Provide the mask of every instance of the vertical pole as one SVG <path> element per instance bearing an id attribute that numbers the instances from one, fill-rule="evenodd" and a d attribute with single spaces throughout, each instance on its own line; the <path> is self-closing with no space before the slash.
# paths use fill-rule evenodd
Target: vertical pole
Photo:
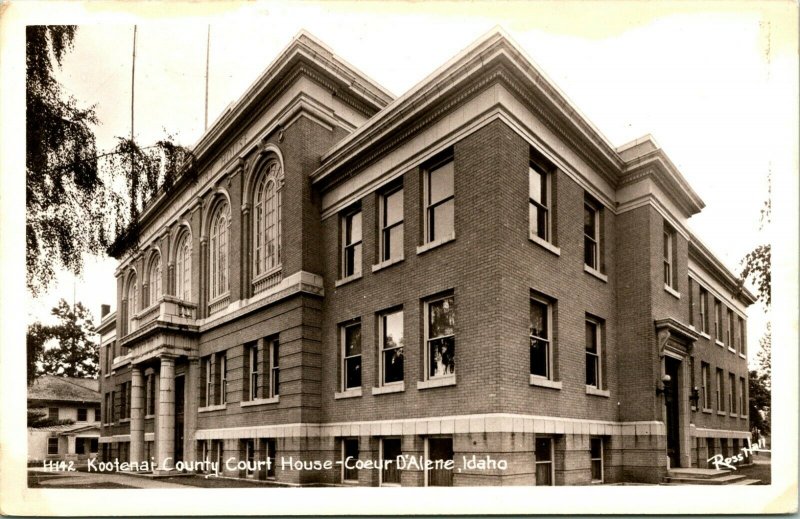
<path id="1" fill-rule="evenodd" d="M 208 121 L 208 102 L 209 80 L 209 71 L 210 49 L 210 23 L 207 29 L 207 47 L 206 60 L 205 83 L 205 109 L 204 130 L 207 129 Z"/>
<path id="2" fill-rule="evenodd" d="M 134 167 L 135 159 L 133 143 L 134 139 L 134 110 L 135 88 L 135 69 L 136 47 L 137 25 L 134 25 L 133 38 L 132 61 L 131 92 L 131 127 L 130 144 L 131 148 L 130 152 L 131 170 L 132 186 L 138 186 L 138 182 L 135 181 L 135 174 Z M 132 220 L 136 212 L 136 192 L 131 192 L 131 216 Z"/>

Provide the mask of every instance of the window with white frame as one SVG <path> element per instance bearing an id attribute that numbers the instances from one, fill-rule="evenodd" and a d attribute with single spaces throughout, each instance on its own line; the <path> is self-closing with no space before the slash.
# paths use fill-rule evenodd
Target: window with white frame
<path id="1" fill-rule="evenodd" d="M 603 438 L 597 437 L 595 438 L 590 438 L 590 451 L 591 473 L 592 482 L 603 482 Z"/>
<path id="2" fill-rule="evenodd" d="M 401 438 L 381 438 L 380 443 L 380 460 L 392 462 L 390 463 L 383 463 L 381 473 L 381 486 L 399 486 L 401 482 L 400 473 L 397 467 L 397 459 L 402 455 L 401 442 Z"/>
<path id="3" fill-rule="evenodd" d="M 694 316 L 695 309 L 694 287 L 694 283 L 692 279 L 688 277 L 687 290 L 688 294 L 689 310 L 689 322 L 690 326 L 695 327 L 695 314 Z"/>
<path id="4" fill-rule="evenodd" d="M 739 392 L 739 411 L 740 416 L 745 417 L 748 413 L 747 409 L 745 396 L 746 392 L 746 380 L 744 377 L 740 377 Z"/>
<path id="5" fill-rule="evenodd" d="M 715 384 L 716 398 L 716 407 L 717 411 L 724 411 L 723 392 L 723 370 L 718 368 L 717 367 L 716 374 Z"/>
<path id="6" fill-rule="evenodd" d="M 434 164 L 425 171 L 425 225 L 424 242 L 428 243 L 443 240 L 454 235 L 454 163 L 451 157 L 444 161 Z"/>
<path id="7" fill-rule="evenodd" d="M 553 439 L 545 437 L 536 437 L 534 442 L 535 444 L 535 464 L 536 486 L 554 486 L 553 450 Z"/>
<path id="8" fill-rule="evenodd" d="M 276 269 L 281 263 L 281 194 L 280 185 L 281 169 L 277 161 L 272 161 L 260 175 L 255 187 L 253 203 L 253 219 L 254 239 L 253 246 L 254 276 L 256 277 Z"/>
<path id="9" fill-rule="evenodd" d="M 341 277 L 345 278 L 362 273 L 362 213 L 360 208 L 344 213 L 342 217 L 342 257 L 341 261 L 342 268 Z"/>
<path id="10" fill-rule="evenodd" d="M 148 306 L 156 304 L 162 294 L 162 270 L 160 254 L 155 253 L 151 260 L 148 272 L 148 294 L 149 298 L 148 302 Z"/>
<path id="11" fill-rule="evenodd" d="M 722 342 L 723 340 L 722 328 L 723 316 L 722 304 L 719 300 L 715 299 L 714 301 L 715 307 L 714 325 L 715 339 L 717 341 Z"/>
<path id="12" fill-rule="evenodd" d="M 705 362 L 701 362 L 701 401 L 703 409 L 711 409 L 710 398 L 710 365 Z"/>
<path id="13" fill-rule="evenodd" d="M 546 298 L 536 295 L 530 298 L 530 326 L 529 330 L 530 340 L 530 374 L 534 376 L 552 380 L 554 378 L 552 366 L 553 362 L 552 325 L 552 303 Z"/>
<path id="14" fill-rule="evenodd" d="M 211 219 L 209 247 L 210 262 L 209 264 L 210 286 L 210 299 L 213 300 L 227 294 L 228 290 L 228 245 L 229 211 L 227 203 L 223 202 L 217 205 Z"/>
<path id="15" fill-rule="evenodd" d="M 218 386 L 220 391 L 218 405 L 226 404 L 227 400 L 227 357 L 225 352 L 218 354 L 217 361 L 218 361 L 219 377 L 219 384 Z"/>
<path id="16" fill-rule="evenodd" d="M 704 333 L 709 333 L 709 315 L 708 310 L 709 296 L 707 291 L 704 287 L 700 286 L 699 289 L 700 318 L 700 331 Z"/>
<path id="17" fill-rule="evenodd" d="M 742 355 L 746 355 L 746 337 L 745 320 L 739 316 L 738 320 L 739 330 L 739 336 L 740 352 Z"/>
<path id="18" fill-rule="evenodd" d="M 127 300 L 126 302 L 127 306 L 127 314 L 128 334 L 136 330 L 136 324 L 135 317 L 138 310 L 138 288 L 136 275 L 132 274 L 128 281 Z"/>
<path id="19" fill-rule="evenodd" d="M 270 382 L 269 397 L 272 398 L 279 396 L 280 392 L 280 366 L 279 362 L 280 354 L 280 345 L 278 337 L 274 337 L 266 340 L 270 364 Z"/>
<path id="20" fill-rule="evenodd" d="M 213 375 L 212 368 L 213 368 L 211 355 L 203 360 L 203 366 L 205 385 L 205 389 L 202 396 L 203 396 L 201 404 L 202 407 L 213 405 L 212 403 L 213 395 Z"/>
<path id="21" fill-rule="evenodd" d="M 402 308 L 379 314 L 380 352 L 380 385 L 404 382 L 404 353 L 403 349 L 404 339 L 403 321 L 404 321 Z"/>
<path id="22" fill-rule="evenodd" d="M 260 368 L 259 358 L 258 343 L 256 342 L 245 345 L 245 358 L 247 373 L 245 399 L 253 401 L 259 397 L 259 366 Z"/>
<path id="23" fill-rule="evenodd" d="M 545 241 L 550 241 L 551 228 L 550 195 L 551 191 L 550 182 L 551 175 L 538 165 L 531 162 L 529 166 L 529 233 Z"/>
<path id="24" fill-rule="evenodd" d="M 734 314 L 731 309 L 727 309 L 727 316 L 726 339 L 726 344 L 731 348 L 736 349 L 735 336 L 735 325 Z"/>
<path id="25" fill-rule="evenodd" d="M 354 482 L 358 481 L 358 470 L 356 462 L 358 461 L 359 455 L 359 446 L 358 439 L 354 438 L 344 438 L 342 441 L 342 481 L 345 482 L 350 481 Z"/>
<path id="26" fill-rule="evenodd" d="M 665 222 L 663 234 L 663 273 L 665 286 L 675 289 L 677 288 L 676 264 L 675 259 L 676 237 L 676 232 L 670 227 Z"/>
<path id="27" fill-rule="evenodd" d="M 455 339 L 454 335 L 455 321 L 454 296 L 450 295 L 425 302 L 426 312 L 426 346 L 425 353 L 427 364 L 427 368 L 425 372 L 426 379 L 431 379 L 449 376 L 453 376 L 455 372 Z"/>
<path id="28" fill-rule="evenodd" d="M 59 452 L 59 441 L 58 437 L 48 437 L 47 450 L 48 455 L 57 455 Z"/>
<path id="29" fill-rule="evenodd" d="M 586 385 L 597 389 L 601 389 L 603 384 L 602 376 L 603 368 L 603 322 L 595 318 L 587 316 L 585 323 L 586 377 Z"/>
<path id="30" fill-rule="evenodd" d="M 341 326 L 342 361 L 341 362 L 342 370 L 341 374 L 342 386 L 343 391 L 359 388 L 361 387 L 361 368 L 362 354 L 361 347 L 361 321 L 357 321 Z"/>
<path id="31" fill-rule="evenodd" d="M 601 206 L 587 195 L 584 201 L 584 257 L 585 265 L 596 271 L 601 271 L 601 242 L 600 221 Z"/>
<path id="32" fill-rule="evenodd" d="M 255 476 L 255 439 L 245 439 L 241 441 L 243 442 L 244 457 L 246 461 L 245 476 L 249 478 Z"/>
<path id="33" fill-rule="evenodd" d="M 736 385 L 736 378 L 733 373 L 729 373 L 728 380 L 728 412 L 731 414 L 735 414 L 737 408 L 736 403 L 735 397 Z"/>
<path id="34" fill-rule="evenodd" d="M 176 246 L 175 269 L 175 294 L 177 298 L 186 301 L 191 301 L 191 243 L 188 232 L 183 232 L 179 238 Z"/>
<path id="35" fill-rule="evenodd" d="M 380 198 L 380 224 L 381 228 L 380 251 L 380 261 L 384 262 L 398 259 L 404 256 L 403 246 L 404 244 L 404 216 L 403 205 L 404 191 L 402 185 L 393 187 L 382 194 Z"/>

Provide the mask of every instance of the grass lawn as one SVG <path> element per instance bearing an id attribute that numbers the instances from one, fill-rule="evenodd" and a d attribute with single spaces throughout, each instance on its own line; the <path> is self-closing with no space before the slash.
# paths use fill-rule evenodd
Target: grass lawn
<path id="1" fill-rule="evenodd" d="M 771 464 L 751 464 L 753 465 L 742 467 L 737 467 L 736 475 L 743 475 L 751 479 L 756 479 L 760 480 L 760 484 L 769 485 L 771 482 Z"/>

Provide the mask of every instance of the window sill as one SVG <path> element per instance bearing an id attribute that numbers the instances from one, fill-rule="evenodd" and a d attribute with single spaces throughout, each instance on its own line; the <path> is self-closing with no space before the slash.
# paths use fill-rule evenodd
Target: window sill
<path id="1" fill-rule="evenodd" d="M 378 387 L 373 387 L 371 393 L 375 395 L 394 393 L 403 392 L 405 389 L 404 381 L 400 382 L 392 383 L 382 386 Z"/>
<path id="2" fill-rule="evenodd" d="M 279 395 L 274 397 L 268 398 L 258 398 L 253 400 L 245 401 L 240 402 L 240 407 L 246 407 L 264 405 L 271 404 L 275 404 L 279 402 Z"/>
<path id="3" fill-rule="evenodd" d="M 604 390 L 591 386 L 586 386 L 586 394 L 589 395 L 598 396 L 608 398 L 610 398 L 610 390 Z"/>
<path id="4" fill-rule="evenodd" d="M 373 273 L 381 270 L 388 267 L 404 261 L 404 255 L 396 258 L 392 258 L 388 260 L 383 261 L 377 264 L 372 265 L 371 269 Z"/>
<path id="5" fill-rule="evenodd" d="M 421 245 L 416 248 L 416 251 L 418 255 L 422 254 L 430 250 L 455 240 L 455 235 L 454 233 L 440 239 Z"/>
<path id="6" fill-rule="evenodd" d="M 426 389 L 439 387 L 452 386 L 456 385 L 456 375 L 450 375 L 446 376 L 438 377 L 422 381 L 417 381 L 417 389 Z"/>
<path id="7" fill-rule="evenodd" d="M 348 389 L 342 392 L 334 392 L 334 399 L 339 400 L 339 399 L 356 398 L 362 396 L 362 391 L 361 387 L 357 387 L 359 388 L 354 388 Z"/>
<path id="8" fill-rule="evenodd" d="M 744 353 L 738 353 L 739 357 L 746 360 L 747 357 L 746 356 Z"/>
<path id="9" fill-rule="evenodd" d="M 584 265 L 584 271 L 589 274 L 597 278 L 606 283 L 608 282 L 608 277 L 604 274 L 593 268 L 588 266 L 589 265 Z"/>
<path id="10" fill-rule="evenodd" d="M 113 423 L 103 423 L 102 426 L 105 427 L 109 427 L 113 426 Z"/>
<path id="11" fill-rule="evenodd" d="M 129 418 L 123 418 L 119 420 L 120 425 L 121 424 L 124 423 L 128 423 L 132 420 Z"/>
<path id="12" fill-rule="evenodd" d="M 544 248 L 556 256 L 560 256 L 560 248 L 545 240 L 541 238 L 537 235 L 533 233 L 529 233 L 529 240 L 535 243 Z"/>
<path id="13" fill-rule="evenodd" d="M 727 414 L 723 411 L 717 411 L 716 414 L 720 416 L 724 416 Z"/>
<path id="14" fill-rule="evenodd" d="M 561 390 L 562 388 L 562 381 L 556 381 L 533 375 L 530 375 L 529 384 L 532 386 L 544 387 L 547 388 Z"/>
<path id="15" fill-rule="evenodd" d="M 343 278 L 340 279 L 335 282 L 335 287 L 339 287 L 346 284 L 351 282 L 362 278 L 362 272 L 361 272 L 354 274 L 347 277 Z"/>
<path id="16" fill-rule="evenodd" d="M 112 374 L 108 373 L 103 376 L 106 378 L 110 378 L 110 375 Z"/>
<path id="17" fill-rule="evenodd" d="M 199 407 L 198 409 L 198 413 L 208 412 L 215 411 L 224 410 L 227 408 L 227 404 L 221 404 L 219 405 L 215 405 L 203 407 Z"/>
<path id="18" fill-rule="evenodd" d="M 729 416 L 733 418 L 738 418 L 738 414 L 734 413 L 729 413 Z"/>
<path id="19" fill-rule="evenodd" d="M 681 299 L 681 296 L 679 292 L 674 289 L 670 286 L 665 284 L 664 286 L 664 290 L 668 293 L 674 297 L 679 300 Z"/>
<path id="20" fill-rule="evenodd" d="M 697 412 L 697 407 L 693 405 L 689 407 L 692 412 Z"/>
<path id="21" fill-rule="evenodd" d="M 700 334 L 700 336 L 706 339 L 710 340 L 710 335 L 708 333 L 701 331 Z"/>
<path id="22" fill-rule="evenodd" d="M 155 415 L 153 414 L 147 414 L 149 415 L 145 415 L 144 419 L 151 419 L 155 418 Z"/>
<path id="23" fill-rule="evenodd" d="M 712 409 L 708 408 L 704 408 L 703 407 L 702 412 L 708 414 L 712 414 Z"/>
<path id="24" fill-rule="evenodd" d="M 715 340 L 715 343 L 716 345 L 724 348 L 724 343 L 718 340 Z"/>
<path id="25" fill-rule="evenodd" d="M 735 354 L 737 353 L 735 348 L 728 347 L 728 351 Z"/>

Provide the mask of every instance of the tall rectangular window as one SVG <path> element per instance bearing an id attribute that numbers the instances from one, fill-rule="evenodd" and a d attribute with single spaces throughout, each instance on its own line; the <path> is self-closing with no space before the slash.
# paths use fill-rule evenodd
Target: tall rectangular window
<path id="1" fill-rule="evenodd" d="M 448 159 L 447 161 L 434 166 L 427 170 L 425 176 L 425 243 L 441 240 L 454 235 L 454 163 L 452 159 Z"/>
<path id="2" fill-rule="evenodd" d="M 745 397 L 746 391 L 746 380 L 744 377 L 740 377 L 739 392 L 739 412 L 740 416 L 744 417 L 748 415 Z"/>
<path id="3" fill-rule="evenodd" d="M 48 418 L 54 420 L 59 420 L 59 408 L 55 407 L 51 407 L 49 408 L 48 409 Z"/>
<path id="4" fill-rule="evenodd" d="M 203 360 L 204 372 L 204 386 L 203 398 L 201 403 L 203 407 L 212 405 L 213 386 L 212 360 L 210 355 Z"/>
<path id="5" fill-rule="evenodd" d="M 552 438 L 545 438 L 537 437 L 535 440 L 535 462 L 536 486 L 551 486 L 554 484 L 553 471 L 553 442 Z"/>
<path id="6" fill-rule="evenodd" d="M 88 408 L 78 408 L 77 413 L 77 421 L 82 422 L 88 421 L 87 420 L 88 412 Z"/>
<path id="7" fill-rule="evenodd" d="M 156 392 L 155 387 L 156 378 L 154 373 L 150 373 L 146 378 L 146 415 L 154 415 L 155 413 Z"/>
<path id="8" fill-rule="evenodd" d="M 716 374 L 715 386 L 716 396 L 716 407 L 717 411 L 724 411 L 723 390 L 723 370 L 718 368 L 717 367 Z"/>
<path id="9" fill-rule="evenodd" d="M 247 378 L 248 390 L 246 396 L 247 399 L 252 401 L 258 398 L 259 394 L 259 386 L 260 382 L 259 377 L 259 369 L 260 365 L 258 347 L 257 341 L 246 346 L 245 351 L 247 366 Z"/>
<path id="10" fill-rule="evenodd" d="M 279 396 L 280 392 L 280 343 L 278 337 L 273 338 L 268 340 L 270 364 L 270 392 L 269 397 L 272 398 Z"/>
<path id="11" fill-rule="evenodd" d="M 269 462 L 267 470 L 267 478 L 274 479 L 276 475 L 276 439 L 265 439 L 266 445 L 266 452 L 267 458 Z"/>
<path id="12" fill-rule="evenodd" d="M 552 341 L 551 337 L 552 307 L 549 301 L 540 297 L 532 297 L 530 301 L 530 375 L 553 380 L 552 365 Z"/>
<path id="13" fill-rule="evenodd" d="M 739 330 L 739 336 L 740 352 L 742 355 L 746 355 L 746 335 L 745 320 L 739 316 L 738 320 Z"/>
<path id="14" fill-rule="evenodd" d="M 404 341 L 403 320 L 403 312 L 401 309 L 389 312 L 380 315 L 379 325 L 380 329 L 380 341 L 381 385 L 396 383 L 404 381 L 404 354 L 403 347 Z"/>
<path id="15" fill-rule="evenodd" d="M 708 312 L 708 308 L 709 296 L 707 291 L 704 287 L 700 286 L 699 289 L 700 318 L 700 331 L 707 334 L 709 330 Z"/>
<path id="16" fill-rule="evenodd" d="M 362 270 L 362 213 L 360 208 L 345 214 L 342 218 L 342 278 L 360 274 Z"/>
<path id="17" fill-rule="evenodd" d="M 342 478 L 343 481 L 358 481 L 358 469 L 355 462 L 359 459 L 359 448 L 358 439 L 347 438 L 342 440 L 342 471 L 343 469 Z"/>
<path id="18" fill-rule="evenodd" d="M 222 405 L 227 403 L 227 358 L 224 352 L 220 354 L 219 353 L 217 358 L 219 367 L 219 384 L 218 386 L 220 391 L 218 404 Z"/>
<path id="19" fill-rule="evenodd" d="M 695 326 L 695 317 L 694 288 L 694 284 L 692 279 L 688 277 L 688 286 L 687 286 L 689 306 L 689 323 L 691 326 Z"/>
<path id="20" fill-rule="evenodd" d="M 703 409 L 711 409 L 710 396 L 710 368 L 709 364 L 705 362 L 701 362 L 701 401 Z"/>
<path id="21" fill-rule="evenodd" d="M 400 471 L 398 470 L 396 461 L 402 453 L 401 448 L 401 438 L 381 438 L 381 460 L 392 461 L 388 464 L 384 462 L 381 474 L 381 486 L 393 486 L 400 485 L 401 481 L 400 476 Z"/>
<path id="22" fill-rule="evenodd" d="M 726 341 L 727 345 L 731 348 L 736 349 L 735 338 L 735 325 L 734 314 L 731 309 L 727 309 L 727 316 L 726 337 Z"/>
<path id="23" fill-rule="evenodd" d="M 733 373 L 729 373 L 728 380 L 728 412 L 735 415 L 737 407 L 735 398 L 736 386 L 736 378 Z"/>
<path id="24" fill-rule="evenodd" d="M 361 387 L 361 326 L 360 322 L 341 326 L 342 356 L 342 384 L 343 390 L 353 389 Z"/>
<path id="25" fill-rule="evenodd" d="M 455 361 L 455 349 L 454 328 L 455 324 L 454 297 L 450 295 L 443 298 L 427 302 L 426 307 L 426 351 L 427 363 L 426 378 L 430 379 L 454 375 Z"/>
<path id="26" fill-rule="evenodd" d="M 603 368 L 602 364 L 603 352 L 603 347 L 602 342 L 603 336 L 602 323 L 598 320 L 587 317 L 585 324 L 586 376 L 586 385 L 598 389 L 602 389 L 602 374 Z"/>
<path id="27" fill-rule="evenodd" d="M 722 310 L 722 305 L 720 301 L 714 298 L 715 310 L 714 328 L 715 336 L 715 340 L 722 343 L 723 339 L 722 328 L 723 317 Z"/>
<path id="28" fill-rule="evenodd" d="M 603 438 L 590 438 L 590 450 L 591 472 L 592 482 L 603 482 Z"/>
<path id="29" fill-rule="evenodd" d="M 532 236 L 536 236 L 546 241 L 550 241 L 550 177 L 546 171 L 537 165 L 531 163 L 529 166 L 529 231 Z"/>
<path id="30" fill-rule="evenodd" d="M 240 441 L 243 441 L 244 458 L 247 462 L 245 470 L 245 477 L 255 477 L 255 439 L 245 439 Z"/>
<path id="31" fill-rule="evenodd" d="M 381 196 L 380 210 L 381 212 L 380 220 L 381 230 L 380 253 L 380 261 L 383 262 L 402 258 L 404 254 L 403 248 L 404 242 L 403 186 L 392 188 Z"/>
<path id="32" fill-rule="evenodd" d="M 674 230 L 665 224 L 663 234 L 663 265 L 664 285 L 674 289 L 676 288 L 675 258 L 676 234 Z"/>
<path id="33" fill-rule="evenodd" d="M 601 244 L 600 221 L 600 206 L 594 201 L 587 196 L 584 202 L 584 257 L 585 265 L 596 271 L 600 271 L 600 258 Z"/>
<path id="34" fill-rule="evenodd" d="M 430 462 L 427 472 L 427 482 L 428 486 L 452 486 L 453 482 L 453 469 L 448 467 L 446 462 L 454 460 L 453 441 L 451 437 L 429 437 L 427 440 L 427 454 L 426 461 Z"/>
<path id="35" fill-rule="evenodd" d="M 47 450 L 48 455 L 57 455 L 59 452 L 59 446 L 58 437 L 48 437 Z"/>

